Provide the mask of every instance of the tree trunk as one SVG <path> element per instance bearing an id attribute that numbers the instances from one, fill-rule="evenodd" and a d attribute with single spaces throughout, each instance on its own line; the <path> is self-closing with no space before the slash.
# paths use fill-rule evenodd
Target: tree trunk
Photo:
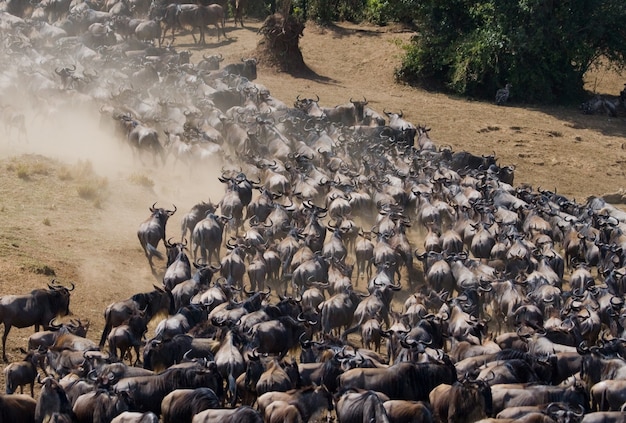
<path id="1" fill-rule="evenodd" d="M 263 24 L 260 30 L 263 37 L 259 43 L 257 49 L 259 53 L 259 61 L 263 62 L 267 65 L 276 67 L 282 71 L 291 73 L 308 70 L 304 62 L 302 54 L 299 47 L 299 39 L 303 34 L 304 24 L 285 10 L 289 5 L 290 2 L 284 2 L 281 12 L 276 13 L 268 17 Z"/>

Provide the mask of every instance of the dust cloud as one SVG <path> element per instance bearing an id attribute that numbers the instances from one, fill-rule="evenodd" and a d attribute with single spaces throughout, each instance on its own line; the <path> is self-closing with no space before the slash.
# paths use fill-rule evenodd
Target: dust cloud
<path id="1" fill-rule="evenodd" d="M 31 106 L 37 99 L 3 97 L 2 103 L 12 108 L 14 112 L 25 115 L 26 134 L 23 138 L 15 128 L 0 126 L 0 156 L 5 158 L 27 154 L 36 154 L 51 158 L 68 165 L 73 165 L 80 162 L 88 162 L 98 176 L 104 177 L 112 183 L 133 184 L 133 180 L 142 178 L 153 183 L 151 190 L 154 200 L 169 208 L 173 204 L 183 213 L 197 202 L 210 200 L 217 203 L 223 195 L 225 186 L 218 181 L 225 163 L 217 156 L 209 161 L 191 166 L 176 159 L 174 155 L 167 153 L 164 166 L 159 160 L 156 164 L 150 156 L 134 157 L 125 135 L 115 131 L 115 122 L 110 115 L 102 113 L 96 100 L 83 98 L 84 104 L 79 106 L 68 104 L 66 94 L 61 92 L 56 100 L 48 99 L 48 103 L 56 102 L 57 107 L 40 110 L 43 105 Z M 144 213 L 152 203 L 136 204 Z M 111 190 L 109 200 L 114 201 L 118 192 Z M 158 139 L 163 144 L 165 136 L 162 132 Z"/>

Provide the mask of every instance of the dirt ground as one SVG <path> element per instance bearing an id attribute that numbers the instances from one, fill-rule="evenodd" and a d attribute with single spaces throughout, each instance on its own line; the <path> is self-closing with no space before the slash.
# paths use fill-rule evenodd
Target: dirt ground
<path id="1" fill-rule="evenodd" d="M 178 211 L 168 222 L 168 237 L 180 238 L 180 217 L 194 204 L 202 200 L 219 201 L 224 187 L 217 180 L 222 163 L 191 173 L 170 163 L 164 168 L 137 167 L 131 159 L 129 151 L 110 135 L 99 128 L 97 112 L 86 112 L 45 120 L 29 116 L 29 143 L 18 143 L 6 137 L 0 137 L 0 295 L 19 294 L 43 287 L 54 277 L 61 283 L 75 282 L 71 303 L 72 317 L 92 322 L 88 337 L 98 340 L 103 328 L 103 311 L 107 304 L 147 290 L 160 282 L 152 276 L 136 236 L 138 225 L 149 216 L 148 208 L 154 203 L 167 208 L 177 207 Z M 411 88 L 394 83 L 393 70 L 400 63 L 403 47 L 414 34 L 398 26 L 379 27 L 341 23 L 327 28 L 307 24 L 301 44 L 304 60 L 315 75 L 309 78 L 296 77 L 259 66 L 257 83 L 265 85 L 276 98 L 291 104 L 298 95 L 305 97 L 319 96 L 321 105 L 332 106 L 365 97 L 374 110 L 402 111 L 407 120 L 431 127 L 431 136 L 438 144 L 478 154 L 496 154 L 501 165 L 516 165 L 516 183 L 551 189 L 582 202 L 589 196 L 624 189 L 626 166 L 626 124 L 623 112 L 618 118 L 582 115 L 576 107 L 532 107 L 516 103 L 514 87 L 509 105 L 505 107 Z M 234 28 L 231 20 L 226 28 L 230 40 L 218 42 L 214 33 L 209 33 L 209 45 L 203 51 L 193 45 L 189 36 L 176 38 L 175 47 L 192 51 L 192 61 L 199 61 L 203 54 L 222 53 L 226 64 L 254 55 L 260 22 L 247 21 L 245 28 Z M 601 69 L 589 76 L 589 87 L 599 93 L 615 95 L 623 88 L 626 77 Z M 11 331 L 7 344 L 8 357 L 13 361 L 22 357 L 18 347 L 25 347 L 32 328 Z"/>

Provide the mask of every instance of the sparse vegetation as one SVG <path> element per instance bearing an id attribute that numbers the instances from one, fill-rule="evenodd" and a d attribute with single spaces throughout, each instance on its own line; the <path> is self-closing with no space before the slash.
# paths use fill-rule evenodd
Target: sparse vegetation
<path id="1" fill-rule="evenodd" d="M 49 276 L 49 277 L 56 276 L 56 273 L 54 269 L 48 265 L 40 263 L 32 263 L 24 267 L 29 271 L 29 272 L 40 275 Z"/>
<path id="2" fill-rule="evenodd" d="M 60 167 L 57 173 L 58 178 L 63 181 L 74 180 L 81 180 L 90 179 L 96 176 L 96 174 L 94 171 L 93 166 L 90 160 L 79 160 L 75 165 L 69 166 L 65 165 Z"/>
<path id="3" fill-rule="evenodd" d="M 73 180 L 74 178 L 71 171 L 71 168 L 67 166 L 62 166 L 57 172 L 57 177 L 62 181 L 66 181 Z"/>
<path id="4" fill-rule="evenodd" d="M 143 187 L 151 189 L 154 187 L 154 181 L 146 175 L 134 173 L 130 175 L 128 179 L 132 184 Z"/>
<path id="5" fill-rule="evenodd" d="M 49 218 L 47 217 L 43 219 L 43 224 L 46 226 L 51 226 L 51 223 Z"/>
<path id="6" fill-rule="evenodd" d="M 31 180 L 34 175 L 49 175 L 51 171 L 51 167 L 45 158 L 37 158 L 39 156 L 25 155 L 18 158 L 13 159 L 6 167 L 9 172 L 15 172 L 18 178 L 25 180 Z"/>
<path id="7" fill-rule="evenodd" d="M 107 186 L 108 188 L 108 182 L 106 178 L 93 177 L 81 183 L 77 187 L 77 191 L 79 196 L 84 199 L 89 200 L 99 201 L 106 196 Z"/>
<path id="8" fill-rule="evenodd" d="M 31 176 L 31 172 L 29 167 L 27 164 L 23 163 L 18 163 L 8 169 L 16 172 L 17 177 L 23 180 L 29 180 Z"/>

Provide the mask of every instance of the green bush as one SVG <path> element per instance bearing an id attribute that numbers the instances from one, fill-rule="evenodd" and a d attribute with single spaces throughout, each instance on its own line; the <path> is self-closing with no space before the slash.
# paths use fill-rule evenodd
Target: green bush
<path id="1" fill-rule="evenodd" d="M 573 0 L 569 2 L 547 2 L 543 0 L 491 0 L 487 1 L 453 0 L 442 2 L 438 0 L 424 0 L 415 7 L 413 12 L 420 34 L 414 38 L 406 49 L 402 64 L 395 72 L 398 79 L 430 88 L 443 88 L 462 95 L 491 99 L 497 90 L 509 82 L 513 84 L 512 97 L 516 101 L 539 103 L 567 103 L 579 100 L 583 93 L 583 75 L 602 55 L 617 63 L 623 64 L 626 56 L 626 42 L 622 23 L 626 17 L 626 2 L 614 0 Z M 393 7 L 396 12 L 401 7 Z"/>

